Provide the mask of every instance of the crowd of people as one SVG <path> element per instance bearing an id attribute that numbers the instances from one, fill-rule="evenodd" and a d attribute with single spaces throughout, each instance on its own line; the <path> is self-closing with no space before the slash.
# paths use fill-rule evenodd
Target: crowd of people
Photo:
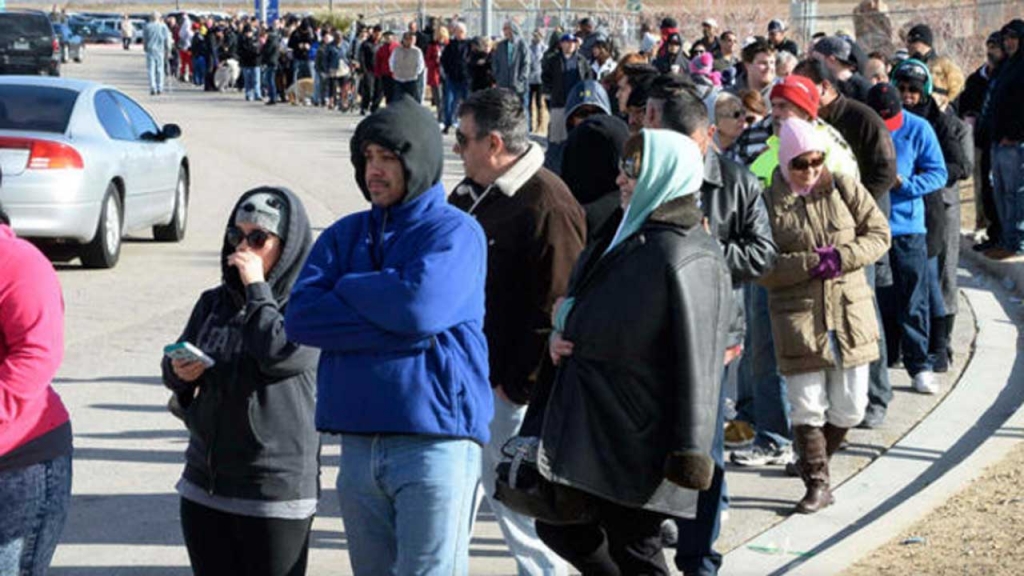
<path id="1" fill-rule="evenodd" d="M 585 574 L 668 574 L 663 549 L 673 547 L 675 566 L 685 574 L 716 574 L 723 560 L 714 547 L 728 501 L 724 461 L 747 467 L 781 466 L 805 485 L 794 512 L 816 514 L 833 504 L 829 464 L 852 427 L 883 427 L 893 395 L 888 369 L 905 369 L 917 393 L 938 394 L 954 353 L 950 338 L 958 311 L 959 184 L 973 175 L 988 226 L 987 240 L 975 247 L 995 259 L 1024 254 L 1024 58 L 1019 48 L 1024 20 L 1013 20 L 988 38 L 986 64 L 966 78 L 955 61 L 936 52 L 933 31 L 924 24 L 909 29 L 905 54 L 867 53 L 848 35 L 821 35 L 801 49 L 775 19 L 762 37 L 743 39 L 705 19 L 700 37 L 688 44 L 672 17 L 642 35 L 639 52 L 625 53 L 587 17 L 573 30 L 524 38 L 516 22 L 504 23 L 502 40 L 468 39 L 465 23 L 410 25 L 400 38 L 378 26 L 339 32 L 307 20 L 166 26 L 157 17 L 146 29 L 147 52 L 178 46 L 176 71 L 214 90 L 234 87 L 230 63 L 237 54 L 247 100 L 275 102 L 305 79 L 311 103 L 344 109 L 337 99 L 356 86 L 362 119 L 349 143 L 355 180 L 371 209 L 341 217 L 314 241 L 301 200 L 285 188 L 261 187 L 244 193 L 229 216 L 221 248 L 223 283 L 201 295 L 181 336 L 215 361 L 165 359 L 162 366 L 173 409 L 191 431 L 179 491 L 183 535 L 196 574 L 302 574 L 305 570 L 312 518 L 318 508 L 319 432 L 341 435 L 342 454 L 336 487 L 355 573 L 467 573 L 469 541 L 482 487 L 521 574 L 565 574 L 568 564 Z M 43 433 L 54 437 L 46 461 L 64 458 L 63 413 L 52 403 L 53 427 L 0 435 L 0 475 L 26 464 L 21 446 Z M 453 131 L 465 178 L 448 194 L 443 185 L 443 134 Z M 546 147 L 531 137 L 547 114 Z M 15 353 L 0 347 L 5 369 Z"/>

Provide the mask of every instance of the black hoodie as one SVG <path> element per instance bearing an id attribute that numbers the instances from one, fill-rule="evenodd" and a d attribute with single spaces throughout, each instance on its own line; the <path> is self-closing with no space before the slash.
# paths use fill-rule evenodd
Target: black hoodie
<path id="1" fill-rule="evenodd" d="M 173 373 L 168 358 L 162 362 L 164 384 L 173 391 L 186 412 L 185 421 L 190 433 L 183 478 L 213 495 L 265 501 L 286 501 L 318 497 L 319 438 L 314 426 L 315 380 L 318 350 L 290 342 L 284 333 L 284 314 L 291 289 L 312 246 L 311 228 L 303 206 L 295 195 L 285 188 L 260 187 L 244 193 L 232 211 L 227 226 L 233 226 L 235 210 L 251 195 L 262 192 L 276 193 L 288 204 L 288 227 L 280 259 L 270 272 L 266 281 L 243 286 L 237 268 L 226 266 L 226 259 L 235 250 L 224 240 L 221 251 L 222 284 L 202 293 L 178 342 L 189 341 L 217 361 L 195 383 L 184 382 Z"/>
<path id="2" fill-rule="evenodd" d="M 620 205 L 620 192 L 616 183 L 623 145 L 630 135 L 627 124 L 619 118 L 608 115 L 598 115 L 589 118 L 570 132 L 564 148 L 561 175 L 574 196 L 586 211 L 588 241 L 592 239 Z"/>

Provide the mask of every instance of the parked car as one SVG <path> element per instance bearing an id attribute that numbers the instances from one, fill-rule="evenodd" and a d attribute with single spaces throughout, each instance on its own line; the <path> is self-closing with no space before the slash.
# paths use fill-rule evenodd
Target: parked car
<path id="1" fill-rule="evenodd" d="M 9 10 L 0 12 L 0 74 L 41 74 L 58 76 L 60 71 L 60 43 L 54 32 L 47 14 L 41 11 L 31 10 Z"/>
<path id="2" fill-rule="evenodd" d="M 106 44 L 117 44 L 121 43 L 120 19 L 95 19 L 90 22 L 89 29 L 91 33 L 87 38 L 87 42 Z"/>
<path id="3" fill-rule="evenodd" d="M 31 239 L 48 251 L 61 251 L 79 256 L 84 267 L 112 268 L 119 259 L 123 233 L 150 228 L 157 241 L 176 242 L 185 237 L 190 187 L 190 165 L 178 125 L 159 125 L 139 103 L 113 87 L 80 80 L 19 76 L 0 77 L 0 163 L 3 175 L 0 197 L 18 235 Z"/>
<path id="4" fill-rule="evenodd" d="M 133 42 L 139 44 L 143 43 L 144 39 L 144 30 L 148 22 L 147 20 L 137 19 L 131 19 L 133 27 Z"/>
<path id="5" fill-rule="evenodd" d="M 83 62 L 84 41 L 81 35 L 75 33 L 68 23 L 57 23 L 52 23 L 53 30 L 60 44 L 60 62 L 65 63 L 71 60 L 78 62 Z"/>

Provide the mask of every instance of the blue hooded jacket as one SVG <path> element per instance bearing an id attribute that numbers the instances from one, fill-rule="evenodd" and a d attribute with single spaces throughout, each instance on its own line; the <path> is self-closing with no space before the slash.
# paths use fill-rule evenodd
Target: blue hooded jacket
<path id="1" fill-rule="evenodd" d="M 896 153 L 898 173 L 903 183 L 892 190 L 890 196 L 891 201 L 890 228 L 893 237 L 906 235 L 926 233 L 923 196 L 938 191 L 945 186 L 947 179 L 947 171 L 944 158 L 936 135 L 930 124 L 922 118 L 904 109 L 902 125 L 891 133 Z"/>
<path id="2" fill-rule="evenodd" d="M 366 196 L 364 146 L 370 142 L 396 152 L 405 167 L 407 194 L 399 204 L 348 215 L 331 226 L 318 238 L 294 288 L 284 325 L 290 339 L 322 349 L 317 381 L 316 426 L 322 432 L 363 434 L 390 433 L 465 438 L 486 444 L 494 408 L 488 370 L 488 350 L 483 328 L 487 248 L 483 231 L 474 219 L 448 204 L 440 179 L 443 149 L 437 124 L 426 109 L 406 98 L 368 117 L 357 127 L 350 146 L 358 183 Z"/>

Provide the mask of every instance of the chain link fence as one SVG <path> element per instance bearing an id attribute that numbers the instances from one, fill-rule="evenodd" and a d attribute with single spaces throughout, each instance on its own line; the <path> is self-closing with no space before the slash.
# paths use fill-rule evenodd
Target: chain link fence
<path id="1" fill-rule="evenodd" d="M 683 38 L 692 41 L 700 37 L 700 23 L 707 17 L 716 18 L 720 31 L 731 30 L 741 39 L 767 33 L 767 23 L 774 18 L 789 21 L 790 37 L 805 47 L 815 33 L 845 33 L 855 38 L 867 52 L 880 51 L 890 55 L 898 48 L 904 47 L 906 32 L 915 24 L 926 23 L 933 29 L 938 51 L 951 57 L 966 69 L 980 64 L 984 58 L 986 37 L 1011 19 L 1024 15 L 1024 0 L 978 0 L 935 2 L 901 2 L 898 8 L 890 8 L 880 0 L 865 0 L 861 3 L 823 2 L 805 0 L 752 2 L 748 0 L 697 0 L 668 10 L 647 8 L 635 0 L 598 1 L 586 7 L 572 5 L 570 0 L 518 0 L 499 0 L 494 2 L 489 29 L 492 36 L 501 36 L 501 23 L 511 20 L 519 24 L 525 35 L 539 29 L 547 40 L 554 31 L 575 30 L 575 22 L 584 17 L 593 17 L 599 30 L 612 39 L 623 53 L 637 48 L 645 25 L 657 33 L 660 20 L 668 15 L 678 20 Z M 479 35 L 485 28 L 480 0 L 461 0 L 461 4 L 439 7 L 437 2 L 401 5 L 393 2 L 346 4 L 345 10 L 363 12 L 365 22 L 378 23 L 394 30 L 404 29 L 411 20 L 418 20 L 426 24 L 430 16 L 445 22 L 457 18 L 467 24 L 470 35 Z"/>

